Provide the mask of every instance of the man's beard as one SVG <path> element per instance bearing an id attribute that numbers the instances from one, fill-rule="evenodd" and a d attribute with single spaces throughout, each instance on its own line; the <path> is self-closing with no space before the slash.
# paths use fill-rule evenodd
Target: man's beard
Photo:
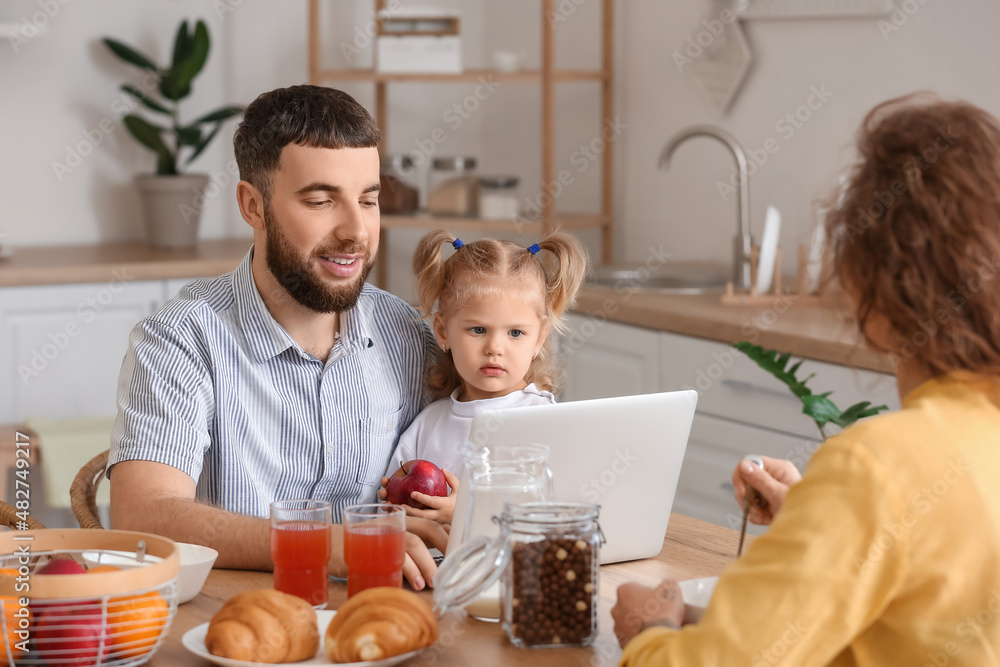
<path id="1" fill-rule="evenodd" d="M 346 244 L 324 247 L 313 253 L 314 257 L 342 254 L 363 254 L 361 271 L 351 283 L 338 286 L 327 285 L 319 276 L 308 258 L 302 257 L 283 233 L 273 214 L 271 207 L 267 204 L 264 211 L 264 218 L 266 234 L 266 257 L 268 269 L 293 299 L 306 308 L 320 313 L 343 312 L 351 309 L 356 305 L 372 267 L 369 247 L 352 244 Z"/>

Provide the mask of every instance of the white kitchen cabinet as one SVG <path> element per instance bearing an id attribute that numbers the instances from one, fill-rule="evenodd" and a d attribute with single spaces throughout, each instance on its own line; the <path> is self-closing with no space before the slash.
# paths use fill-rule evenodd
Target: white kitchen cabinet
<path id="1" fill-rule="evenodd" d="M 6 371 L 0 379 L 0 423 L 19 423 L 32 416 L 52 419 L 112 415 L 116 412 L 115 395 L 119 371 L 128 343 L 128 335 L 133 326 L 162 303 L 164 296 L 164 281 L 135 281 L 123 276 L 107 283 L 13 287 L 0 288 L 0 366 Z"/>
<path id="2" fill-rule="evenodd" d="M 566 401 L 652 393 L 658 392 L 659 382 L 660 352 L 659 333 L 651 330 L 577 315 L 570 315 L 565 318 L 569 331 L 559 342 L 560 358 L 566 370 L 566 383 L 559 400 Z"/>

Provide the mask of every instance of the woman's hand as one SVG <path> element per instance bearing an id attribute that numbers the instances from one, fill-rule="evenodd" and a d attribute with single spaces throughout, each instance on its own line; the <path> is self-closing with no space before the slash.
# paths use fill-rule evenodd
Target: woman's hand
<path id="1" fill-rule="evenodd" d="M 679 585 L 674 579 L 665 579 L 655 589 L 636 583 L 629 583 L 619 586 L 617 593 L 617 602 L 611 613 L 615 623 L 614 632 L 622 648 L 638 634 L 649 627 L 660 626 L 681 628 L 685 613 L 685 606 Z"/>
<path id="2" fill-rule="evenodd" d="M 758 492 L 758 503 L 752 502 L 748 516 L 751 523 L 762 525 L 770 525 L 781 508 L 790 487 L 801 480 L 801 475 L 793 463 L 787 460 L 762 457 L 764 467 L 760 468 L 747 460 L 742 460 L 733 472 L 732 479 L 736 501 L 742 508 L 748 485 Z M 766 503 L 760 502 L 761 497 Z"/>
<path id="3" fill-rule="evenodd" d="M 444 497 L 426 495 L 415 491 L 411 493 L 411 498 L 427 506 L 429 509 L 418 509 L 406 506 L 406 513 L 410 516 L 431 520 L 443 525 L 450 525 L 453 517 L 459 484 L 459 480 L 450 471 L 443 469 L 442 471 L 448 484 L 451 488 L 449 495 Z"/>

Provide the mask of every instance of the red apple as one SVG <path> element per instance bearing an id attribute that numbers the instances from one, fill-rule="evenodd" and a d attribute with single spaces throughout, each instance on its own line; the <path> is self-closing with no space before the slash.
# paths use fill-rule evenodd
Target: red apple
<path id="1" fill-rule="evenodd" d="M 36 621 L 34 633 L 34 642 L 49 667 L 84 667 L 96 665 L 98 657 L 102 631 L 102 614 L 99 604 L 77 604 L 73 605 L 52 606 Z M 111 648 L 105 648 L 106 655 Z"/>
<path id="2" fill-rule="evenodd" d="M 35 616 L 34 642 L 50 667 L 88 667 L 96 664 L 101 640 L 102 616 L 99 599 L 72 603 L 35 601 L 31 606 Z M 86 574 L 86 569 L 71 559 L 60 558 L 50 561 L 35 572 L 39 575 L 65 575 Z M 105 654 L 111 649 L 105 648 Z"/>
<path id="3" fill-rule="evenodd" d="M 67 574 L 85 574 L 86 570 L 82 565 L 68 558 L 57 558 L 47 563 L 36 571 L 35 574 L 44 575 Z"/>
<path id="4" fill-rule="evenodd" d="M 387 500 L 393 504 L 407 505 L 419 509 L 427 509 L 427 506 L 411 498 L 410 494 L 415 491 L 432 496 L 447 496 L 447 484 L 442 470 L 432 462 L 426 460 L 418 459 L 401 464 L 400 468 L 391 476 L 386 486 Z"/>

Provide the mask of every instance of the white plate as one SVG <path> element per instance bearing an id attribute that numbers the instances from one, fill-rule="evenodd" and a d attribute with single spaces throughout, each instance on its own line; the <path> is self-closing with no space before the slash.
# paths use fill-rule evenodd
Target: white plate
<path id="1" fill-rule="evenodd" d="M 708 577 L 679 582 L 685 604 L 685 624 L 698 622 L 703 614 L 710 601 L 719 577 Z"/>
<path id="2" fill-rule="evenodd" d="M 216 656 L 208 652 L 204 641 L 207 634 L 209 623 L 203 623 L 185 633 L 182 639 L 183 646 L 191 652 L 200 657 L 223 667 L 274 667 L 265 663 L 249 662 Z M 318 610 L 317 615 L 317 626 L 320 638 L 320 645 L 316 655 L 311 659 L 289 664 L 298 665 L 325 665 L 336 664 L 330 662 L 324 647 L 324 640 L 326 629 L 336 612 L 331 610 Z M 399 664 L 416 656 L 426 649 L 422 649 L 382 660 L 350 663 L 339 663 L 345 667 L 388 667 Z"/>

